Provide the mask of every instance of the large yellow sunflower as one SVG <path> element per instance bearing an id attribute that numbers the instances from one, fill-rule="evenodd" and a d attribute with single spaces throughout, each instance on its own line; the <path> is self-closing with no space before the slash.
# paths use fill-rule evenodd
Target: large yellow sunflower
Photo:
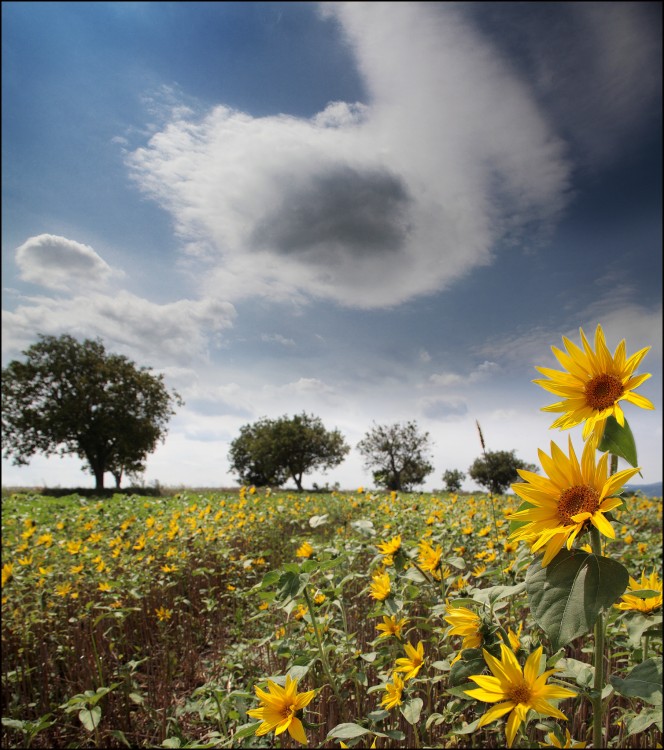
<path id="1" fill-rule="evenodd" d="M 651 347 L 645 347 L 627 359 L 624 339 L 619 343 L 612 356 L 607 347 L 602 327 L 598 324 L 595 334 L 595 351 L 591 348 L 582 328 L 580 332 L 583 350 L 564 336 L 563 339 L 567 352 L 552 346 L 552 351 L 565 370 L 561 371 L 540 367 L 535 368 L 549 380 L 539 379 L 532 381 L 554 394 L 563 397 L 562 401 L 544 407 L 542 411 L 563 413 L 552 423 L 551 428 L 569 429 L 585 421 L 583 432 L 584 441 L 592 432 L 600 441 L 607 417 L 614 416 L 620 425 L 624 425 L 624 415 L 619 403 L 622 399 L 642 408 L 654 410 L 654 405 L 646 398 L 634 392 L 651 374 L 634 375 L 635 371 Z"/>
<path id="2" fill-rule="evenodd" d="M 264 691 L 256 686 L 254 691 L 261 702 L 261 706 L 247 711 L 247 715 L 263 721 L 256 731 L 257 736 L 263 735 L 273 730 L 276 736 L 287 730 L 293 739 L 302 744 L 307 744 L 307 740 L 302 723 L 297 714 L 312 701 L 315 695 L 315 690 L 297 694 L 297 681 L 287 675 L 285 688 L 268 679 L 268 692 Z"/>
<path id="3" fill-rule="evenodd" d="M 507 747 L 511 748 L 518 729 L 522 722 L 526 721 L 530 708 L 541 715 L 567 720 L 566 716 L 548 701 L 574 697 L 576 693 L 566 688 L 546 684 L 547 678 L 558 670 L 552 669 L 539 674 L 542 646 L 539 647 L 527 658 L 523 672 L 514 654 L 507 646 L 501 643 L 501 661 L 495 658 L 483 648 L 484 658 L 493 676 L 472 675 L 468 678 L 480 686 L 475 689 L 463 691 L 469 696 L 484 702 L 497 704 L 488 710 L 480 719 L 478 727 L 483 727 L 510 712 L 506 728 Z"/>
<path id="4" fill-rule="evenodd" d="M 615 538 L 615 533 L 609 521 L 604 514 L 620 505 L 621 500 L 613 496 L 625 482 L 641 470 L 637 466 L 609 475 L 608 468 L 609 453 L 603 453 L 597 465 L 595 461 L 596 447 L 593 440 L 585 442 L 580 465 L 569 438 L 569 457 L 552 441 L 550 457 L 539 449 L 540 463 L 548 476 L 542 476 L 526 470 L 517 470 L 524 482 L 511 485 L 514 492 L 533 506 L 509 515 L 507 519 L 527 522 L 510 534 L 512 539 L 526 539 L 532 544 L 531 551 L 535 552 L 545 547 L 542 567 L 546 567 L 566 543 L 569 550 L 576 536 L 591 524 L 607 537 Z"/>

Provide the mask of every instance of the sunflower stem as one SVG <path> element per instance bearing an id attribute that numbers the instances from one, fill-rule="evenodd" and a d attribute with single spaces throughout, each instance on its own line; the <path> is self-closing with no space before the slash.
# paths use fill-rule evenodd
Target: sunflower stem
<path id="1" fill-rule="evenodd" d="M 315 636 L 323 668 L 330 685 L 341 707 L 343 704 L 339 691 L 324 650 L 320 636 L 318 623 L 315 614 L 314 606 L 308 591 L 308 587 L 306 585 L 303 592 L 311 618 Z"/>
<path id="2" fill-rule="evenodd" d="M 591 700 L 593 712 L 593 748 L 599 748 L 603 747 L 602 732 L 603 725 L 602 706 L 602 693 L 605 685 L 604 664 L 604 614 L 600 611 L 595 624 L 594 633 L 595 646 L 594 653 L 594 672 L 593 696 Z M 595 527 L 591 527 L 590 534 L 591 547 L 594 555 L 602 556 L 600 533 Z"/>

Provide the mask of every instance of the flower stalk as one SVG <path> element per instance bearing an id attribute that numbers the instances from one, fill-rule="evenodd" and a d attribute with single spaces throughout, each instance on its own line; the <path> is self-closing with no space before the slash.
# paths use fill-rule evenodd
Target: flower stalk
<path id="1" fill-rule="evenodd" d="M 329 683 L 340 706 L 344 705 L 327 658 L 327 656 L 324 650 L 320 636 L 319 627 L 315 614 L 314 606 L 309 593 L 307 585 L 304 589 L 305 600 L 311 617 L 313 628 L 322 665 Z"/>

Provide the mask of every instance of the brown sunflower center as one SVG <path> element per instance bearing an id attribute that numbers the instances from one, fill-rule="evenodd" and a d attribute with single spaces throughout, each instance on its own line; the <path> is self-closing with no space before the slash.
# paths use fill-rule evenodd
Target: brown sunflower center
<path id="1" fill-rule="evenodd" d="M 284 719 L 288 719 L 296 714 L 296 705 L 297 704 L 293 703 L 288 705 L 284 705 L 280 713 Z"/>
<path id="2" fill-rule="evenodd" d="M 562 492 L 558 502 L 558 516 L 561 522 L 566 525 L 573 523 L 571 516 L 583 512 L 594 513 L 599 508 L 599 494 L 597 490 L 587 485 L 569 487 Z"/>
<path id="3" fill-rule="evenodd" d="M 524 681 L 521 684 L 515 685 L 509 690 L 508 698 L 515 703 L 529 704 L 532 693 L 530 688 Z"/>
<path id="4" fill-rule="evenodd" d="M 620 379 L 613 375 L 605 373 L 597 376 L 592 379 L 586 384 L 585 389 L 586 402 L 589 407 L 596 410 L 602 410 L 610 407 L 623 395 L 624 391 L 623 385 Z"/>

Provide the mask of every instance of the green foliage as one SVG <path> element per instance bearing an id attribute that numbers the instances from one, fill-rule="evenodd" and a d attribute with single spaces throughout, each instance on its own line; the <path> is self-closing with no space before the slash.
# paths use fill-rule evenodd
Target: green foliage
<path id="1" fill-rule="evenodd" d="M 280 486 L 289 478 L 293 479 L 298 489 L 302 490 L 302 476 L 314 470 L 327 470 L 340 464 L 349 452 L 349 448 L 338 430 L 327 431 L 320 418 L 304 413 L 290 418 L 286 416 L 276 419 L 263 418 L 256 423 L 242 426 L 240 436 L 231 443 L 229 454 L 230 469 L 237 474 L 240 481 L 246 484 Z"/>
<path id="2" fill-rule="evenodd" d="M 612 454 L 624 459 L 633 467 L 637 467 L 638 461 L 635 440 L 626 419 L 622 428 L 614 417 L 610 416 L 606 421 L 604 432 L 598 448 L 602 452 L 608 451 Z"/>
<path id="3" fill-rule="evenodd" d="M 429 433 L 420 433 L 416 421 L 411 421 L 404 424 L 397 423 L 390 425 L 375 425 L 358 444 L 357 448 L 365 459 L 365 468 L 374 468 L 373 477 L 377 486 L 394 491 L 407 491 L 413 487 L 422 484 L 427 476 L 435 470 L 429 461 L 431 445 Z"/>
<path id="4" fill-rule="evenodd" d="M 442 478 L 445 485 L 446 491 L 454 493 L 461 490 L 462 483 L 466 476 L 465 473 L 457 469 L 450 470 L 446 470 L 443 474 Z"/>
<path id="5" fill-rule="evenodd" d="M 547 567 L 541 567 L 541 559 L 536 560 L 529 568 L 526 578 L 526 586 L 533 615 L 536 621 L 550 638 L 554 649 L 564 646 L 576 638 L 589 632 L 593 627 L 601 610 L 610 607 L 626 590 L 629 579 L 628 571 L 617 561 L 575 549 L 570 551 L 563 548 Z"/>
<path id="6" fill-rule="evenodd" d="M 517 458 L 514 450 L 510 451 L 487 451 L 480 457 L 475 460 L 468 470 L 470 478 L 494 495 L 503 494 L 511 484 L 519 480 L 518 469 L 536 472 L 538 467 L 526 463 Z"/>
<path id="7" fill-rule="evenodd" d="M 142 470 L 146 458 L 164 437 L 166 425 L 173 412 L 172 406 L 182 404 L 179 394 L 166 390 L 162 375 L 154 375 L 146 367 L 139 368 L 124 356 L 107 354 L 101 341 L 85 340 L 82 344 L 68 334 L 58 337 L 41 335 L 39 342 L 25 350 L 26 361 L 12 361 L 2 372 L 2 445 L 6 457 L 12 456 L 15 464 L 27 464 L 34 454 L 74 454 L 86 461 L 95 477 L 97 490 L 103 489 L 105 471 L 121 476 L 123 470 L 134 472 Z"/>

